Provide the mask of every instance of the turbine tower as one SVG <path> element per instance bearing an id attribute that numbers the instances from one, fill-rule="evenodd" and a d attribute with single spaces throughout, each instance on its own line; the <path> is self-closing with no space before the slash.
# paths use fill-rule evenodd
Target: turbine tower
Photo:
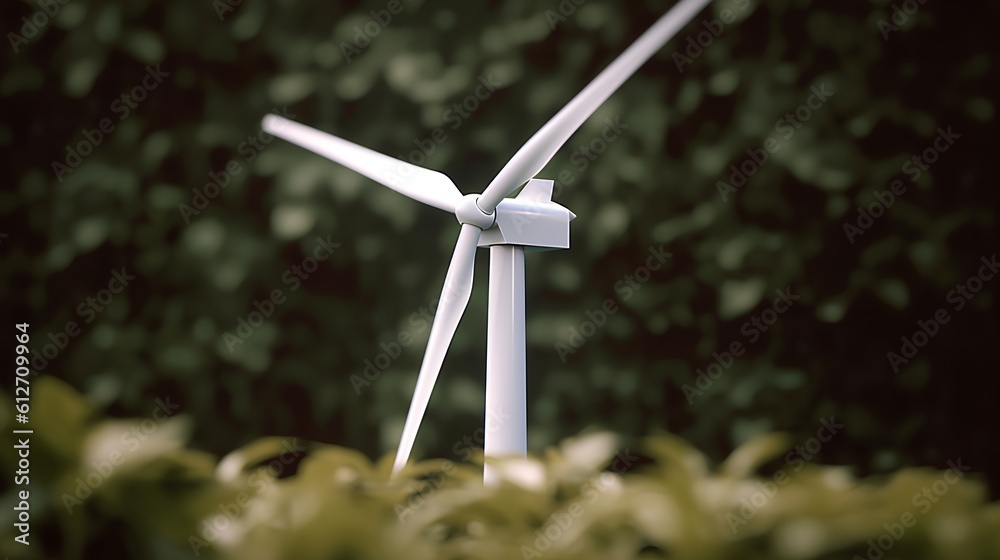
<path id="1" fill-rule="evenodd" d="M 478 247 L 490 247 L 490 265 L 486 380 L 485 457 L 526 455 L 526 432 L 524 250 L 568 249 L 569 245 L 569 222 L 577 216 L 552 200 L 553 181 L 534 178 L 568 139 L 630 76 L 708 4 L 709 0 L 682 0 L 658 20 L 524 144 L 493 179 L 481 195 L 463 195 L 451 180 L 441 173 L 404 162 L 312 128 L 274 115 L 265 116 L 262 125 L 264 130 L 347 167 L 406 196 L 455 215 L 461 227 L 446 277 L 393 466 L 394 475 L 406 465 L 447 350 L 471 296 L 475 252 Z M 487 484 L 496 480 L 497 475 L 488 463 L 483 474 Z M 514 198 L 506 198 L 524 184 L 524 189 Z"/>

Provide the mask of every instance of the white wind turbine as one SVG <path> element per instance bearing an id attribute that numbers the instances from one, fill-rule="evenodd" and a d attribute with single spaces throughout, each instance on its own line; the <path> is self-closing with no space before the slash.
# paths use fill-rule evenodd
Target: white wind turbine
<path id="1" fill-rule="evenodd" d="M 263 117 L 264 130 L 345 166 L 408 197 L 454 214 L 462 226 L 446 276 L 393 467 L 394 475 L 406 464 L 447 351 L 471 295 L 476 247 L 490 247 L 490 262 L 485 419 L 502 419 L 499 425 L 485 430 L 484 454 L 488 457 L 526 455 L 526 443 L 524 250 L 568 249 L 569 245 L 569 223 L 576 215 L 551 200 L 553 181 L 534 178 L 586 119 L 643 64 L 708 4 L 710 0 L 682 0 L 648 29 L 534 135 L 515 154 L 480 195 L 463 195 L 447 176 L 371 150 L 345 140 L 274 115 Z M 498 475 L 487 465 L 484 475 L 486 482 L 494 481 Z M 524 184 L 522 192 L 513 199 L 505 197 Z"/>

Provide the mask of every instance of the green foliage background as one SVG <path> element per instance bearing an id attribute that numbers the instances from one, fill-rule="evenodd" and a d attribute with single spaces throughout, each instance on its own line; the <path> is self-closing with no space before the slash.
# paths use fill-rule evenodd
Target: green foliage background
<path id="1" fill-rule="evenodd" d="M 558 2 L 411 2 L 348 64 L 342 48 L 385 2 L 245 2 L 220 15 L 210 1 L 178 3 L 72 0 L 28 43 L 3 50 L 1 141 L 6 179 L 0 198 L 3 303 L 10 322 L 30 321 L 35 354 L 71 320 L 82 330 L 43 370 L 72 384 L 110 415 L 147 416 L 156 398 L 172 397 L 193 420 L 193 446 L 219 455 L 262 435 L 279 434 L 350 447 L 373 459 L 394 450 L 425 342 L 410 318 L 435 300 L 457 229 L 451 219 L 280 140 L 249 156 L 242 146 L 268 111 L 285 108 L 295 119 L 388 154 L 405 157 L 440 126 L 448 135 L 424 164 L 447 174 L 467 193 L 480 191 L 518 147 L 671 3 L 585 1 L 560 20 L 545 16 Z M 739 17 L 680 72 L 673 56 L 705 27 L 694 22 L 607 102 L 539 176 L 560 178 L 558 201 L 577 213 L 570 251 L 528 255 L 529 442 L 534 450 L 596 426 L 639 437 L 661 429 L 685 437 L 715 461 L 758 434 L 785 429 L 799 442 L 814 434 L 822 417 L 835 416 L 847 429 L 820 451 L 817 462 L 850 465 L 863 474 L 963 459 L 993 477 L 998 466 L 990 445 L 997 385 L 991 344 L 999 335 L 991 282 L 897 373 L 885 357 L 939 308 L 954 309 L 945 296 L 995 252 L 995 118 L 995 4 L 965 7 L 929 0 L 885 40 L 877 22 L 893 16 L 889 1 L 847 3 L 772 0 L 749 4 L 717 2 Z M 482 422 L 487 262 L 483 252 L 475 269 L 479 283 L 451 350 L 417 443 L 416 456 L 458 459 Z M 723 201 L 717 187 L 764 139 L 822 83 L 836 92 L 743 187 Z M 802 298 L 691 405 L 682 390 L 734 340 L 747 341 L 741 326 L 769 306 L 775 290 L 787 288 Z M 906 193 L 852 245 L 842 228 L 895 179 L 906 181 Z M 289 299 L 232 354 L 222 337 L 275 288 Z M 563 362 L 555 347 L 608 298 L 622 309 Z M 51 166 L 107 117 L 116 127 L 79 167 L 59 180 Z M 962 136 L 916 183 L 900 171 L 905 161 L 931 145 L 940 126 Z M 357 392 L 350 379 L 404 331 L 415 338 L 377 379 Z M 137 278 L 88 324 L 76 309 L 124 267 Z M 672 259 L 626 301 L 615 285 L 642 265 L 650 247 L 662 246 Z M 281 276 L 313 252 L 318 236 L 341 245 L 295 292 Z M 233 160 L 240 171 L 200 214 L 185 218 L 179 208 Z M 582 171 L 573 153 L 617 117 L 630 128 Z M 113 102 L 141 81 L 149 64 L 170 75 L 121 121 Z M 447 110 L 472 95 L 482 75 L 503 83 L 453 131 Z M 12 1 L 3 6 L 3 31 L 17 32 L 39 6 Z"/>
<path id="2" fill-rule="evenodd" d="M 73 560 L 105 556 L 154 559 L 395 558 L 705 559 L 771 559 L 902 558 L 932 560 L 954 558 L 990 560 L 1000 554 L 1000 505 L 986 502 L 986 487 L 959 461 L 945 472 L 922 468 L 901 469 L 890 476 L 857 479 L 848 467 L 822 466 L 798 460 L 763 473 L 767 463 L 782 456 L 792 443 L 789 433 L 754 436 L 717 465 L 681 438 L 664 433 L 645 439 L 634 449 L 621 449 L 622 439 L 609 432 L 593 432 L 561 441 L 538 456 L 491 460 L 497 481 L 483 485 L 481 456 L 468 464 L 439 459 L 414 462 L 391 478 L 391 454 L 374 463 L 355 450 L 291 438 L 264 437 L 220 457 L 185 447 L 191 419 L 177 416 L 153 423 L 138 447 L 121 443 L 119 436 L 149 420 L 106 418 L 70 387 L 46 375 L 34 385 L 35 403 L 42 411 L 33 417 L 30 535 L 11 521 L 0 538 L 0 552 L 18 558 Z M 12 470 L 20 450 L 0 448 L 0 463 Z M 10 430 L 16 423 L 5 413 L 0 427 Z M 30 539 L 31 547 L 15 542 L 14 535 Z M 4 501 L 19 502 L 8 492 Z"/>

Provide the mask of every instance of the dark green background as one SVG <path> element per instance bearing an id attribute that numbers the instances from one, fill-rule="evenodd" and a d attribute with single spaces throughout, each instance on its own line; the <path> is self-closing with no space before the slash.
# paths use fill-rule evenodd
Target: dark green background
<path id="1" fill-rule="evenodd" d="M 219 16 L 211 2 L 111 2 L 73 0 L 28 43 L 3 49 L 1 141 L 5 179 L 0 196 L 2 291 L 7 324 L 29 321 L 36 352 L 71 320 L 82 329 L 43 371 L 67 380 L 113 414 L 147 416 L 157 398 L 172 397 L 195 421 L 195 445 L 220 454 L 263 434 L 287 434 L 356 448 L 373 457 L 394 451 L 424 348 L 420 335 L 371 385 L 356 393 L 349 380 L 403 331 L 418 334 L 409 317 L 436 298 L 458 227 L 454 220 L 279 139 L 252 153 L 240 145 L 259 131 L 260 116 L 285 106 L 295 119 L 390 155 L 405 157 L 440 126 L 448 134 L 425 164 L 450 176 L 464 193 L 480 192 L 518 147 L 672 3 L 587 0 L 551 28 L 545 11 L 560 9 L 558 2 L 409 2 L 348 64 L 341 50 L 386 2 L 246 2 Z M 532 451 L 594 425 L 637 436 L 665 429 L 688 438 L 716 459 L 752 435 L 781 428 L 808 439 L 830 415 L 846 426 L 815 460 L 881 472 L 909 465 L 940 465 L 960 457 L 977 471 L 998 472 L 993 449 L 997 326 L 994 281 L 956 313 L 946 295 L 996 252 L 995 6 L 928 1 L 884 41 L 878 24 L 893 14 L 889 2 L 768 1 L 746 7 L 721 1 L 704 13 L 621 88 L 554 158 L 539 177 L 573 176 L 559 185 L 557 201 L 576 212 L 571 250 L 527 256 L 529 426 Z M 455 446 L 482 425 L 487 262 L 485 250 L 476 265 L 477 286 L 440 378 L 417 442 L 415 456 L 461 457 Z M 681 389 L 735 340 L 747 341 L 740 326 L 770 306 L 774 290 L 788 287 L 802 298 L 691 406 Z M 775 132 L 775 122 L 807 101 L 814 84 L 836 92 L 736 193 L 723 202 L 716 184 Z M 895 373 L 885 357 L 941 307 L 953 318 L 910 363 Z M 850 243 L 842 228 L 897 178 L 909 188 L 871 229 Z M 289 299 L 232 354 L 222 339 L 275 288 Z M 740 17 L 679 73 L 673 57 L 724 7 Z M 904 162 L 932 144 L 939 126 L 962 136 L 916 183 L 900 171 Z M 563 364 L 555 347 L 609 298 L 619 310 Z M 58 180 L 51 166 L 108 117 L 116 127 L 78 168 Z M 76 309 L 123 267 L 137 278 L 87 325 Z M 232 160 L 241 170 L 190 224 L 178 209 Z M 649 248 L 662 245 L 673 257 L 626 301 L 614 285 L 642 265 Z M 281 276 L 313 252 L 318 235 L 341 245 L 295 292 Z M 585 169 L 572 155 L 616 117 L 630 127 Z M 454 131 L 445 111 L 473 94 L 482 75 L 503 83 Z M 140 83 L 149 64 L 170 75 L 123 119 L 114 102 Z M 7 2 L 3 8 L 3 32 L 15 31 L 40 8 L 32 2 Z"/>

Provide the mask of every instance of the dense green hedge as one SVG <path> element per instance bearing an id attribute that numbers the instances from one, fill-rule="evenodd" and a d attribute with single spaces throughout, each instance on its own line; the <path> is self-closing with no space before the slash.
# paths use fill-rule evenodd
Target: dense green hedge
<path id="1" fill-rule="evenodd" d="M 35 385 L 35 432 L 32 437 L 31 557 L 70 560 L 106 556 L 138 558 L 327 559 L 331 558 L 488 559 L 532 558 L 573 559 L 663 558 L 682 559 L 832 559 L 836 558 L 993 559 L 1000 555 L 1000 505 L 986 503 L 984 485 L 959 462 L 949 470 L 905 469 L 888 476 L 858 480 L 847 468 L 816 465 L 795 454 L 790 436 L 774 434 L 753 439 L 716 465 L 682 439 L 666 434 L 648 438 L 636 449 L 622 447 L 619 438 L 606 431 L 571 438 L 537 456 L 495 462 L 503 481 L 484 488 L 481 464 L 431 460 L 411 464 L 398 477 L 390 478 L 391 455 L 374 463 L 355 450 L 272 436 L 255 441 L 219 459 L 185 447 L 190 418 L 155 413 L 144 419 L 110 419 L 94 412 L 93 406 L 61 382 L 43 376 Z M 13 541 L 16 529 L 7 524 L 0 553 L 22 559 L 26 549 Z M 17 452 L 3 449 L 2 467 L 13 471 Z M 8 491 L 3 503 L 15 501 Z"/>

